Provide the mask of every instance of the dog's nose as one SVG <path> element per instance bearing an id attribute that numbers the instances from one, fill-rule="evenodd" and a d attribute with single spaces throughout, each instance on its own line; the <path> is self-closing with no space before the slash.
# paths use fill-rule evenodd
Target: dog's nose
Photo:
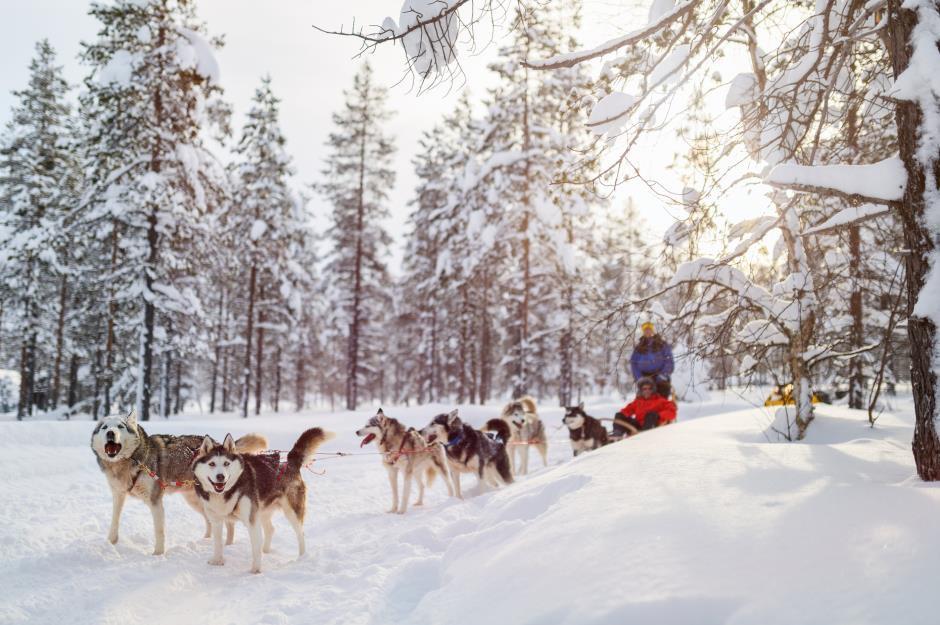
<path id="1" fill-rule="evenodd" d="M 114 441 L 115 437 L 115 435 L 113 431 L 109 429 L 106 436 L 108 441 Z"/>
<path id="2" fill-rule="evenodd" d="M 216 482 L 220 482 L 224 481 L 225 478 L 224 474 L 223 474 L 220 473 L 216 475 Z"/>

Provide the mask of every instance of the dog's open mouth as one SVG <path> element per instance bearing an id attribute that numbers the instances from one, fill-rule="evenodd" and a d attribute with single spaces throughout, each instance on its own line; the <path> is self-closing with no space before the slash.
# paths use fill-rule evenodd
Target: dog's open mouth
<path id="1" fill-rule="evenodd" d="M 374 433 L 370 433 L 365 436 L 361 442 L 360 447 L 363 447 L 368 444 L 377 437 Z"/>
<path id="2" fill-rule="evenodd" d="M 437 437 L 437 435 L 433 433 L 432 433 L 428 435 L 427 438 L 428 443 L 431 443 L 435 441 Z"/>
<path id="3" fill-rule="evenodd" d="M 216 493 L 222 493 L 225 487 L 225 482 L 215 482 L 210 480 L 210 483 L 214 489 Z"/>
<path id="4" fill-rule="evenodd" d="M 113 458 L 117 456 L 120 452 L 122 448 L 122 445 L 118 443 L 108 441 L 104 446 L 104 450 L 108 457 Z"/>

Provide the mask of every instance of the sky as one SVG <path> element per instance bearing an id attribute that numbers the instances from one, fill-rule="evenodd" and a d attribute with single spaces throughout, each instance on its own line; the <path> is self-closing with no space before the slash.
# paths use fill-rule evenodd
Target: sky
<path id="1" fill-rule="evenodd" d="M 344 25 L 380 23 L 386 15 L 398 16 L 400 0 L 362 0 L 346 3 L 304 0 L 202 0 L 197 4 L 200 17 L 207 23 L 209 35 L 225 35 L 226 46 L 216 53 L 226 100 L 234 106 L 233 128 L 240 128 L 251 97 L 262 76 L 270 74 L 275 93 L 281 98 L 282 125 L 296 170 L 295 183 L 298 187 L 317 182 L 327 153 L 324 143 L 331 128 L 331 113 L 341 107 L 345 90 L 363 59 L 355 58 L 360 46 L 354 39 L 326 35 L 314 30 L 313 24 L 334 30 Z M 475 56 L 461 58 L 466 72 L 466 83 L 417 94 L 408 80 L 393 85 L 403 77 L 404 59 L 400 48 L 385 46 L 367 57 L 389 88 L 389 107 L 396 112 L 388 130 L 396 139 L 398 149 L 396 157 L 397 183 L 391 196 L 389 229 L 397 242 L 393 254 L 393 270 L 400 260 L 411 196 L 416 183 L 412 163 L 422 131 L 429 130 L 452 106 L 463 89 L 469 89 L 473 100 L 479 103 L 492 79 L 485 65 L 496 56 L 496 42 Z M 0 123 L 6 124 L 14 99 L 10 91 L 24 87 L 36 40 L 49 38 L 71 84 L 80 84 L 88 70 L 77 61 L 81 41 L 93 40 L 98 24 L 87 13 L 88 3 L 83 0 L 32 0 L 4 3 L 0 25 Z M 616 35 L 645 19 L 645 0 L 585 0 L 583 40 L 592 45 Z M 660 205 L 644 212 L 653 230 L 662 232 L 673 220 Z M 325 230 L 329 207 L 316 195 L 311 203 L 317 230 Z M 621 192 L 613 201 L 626 202 L 626 192 Z"/>

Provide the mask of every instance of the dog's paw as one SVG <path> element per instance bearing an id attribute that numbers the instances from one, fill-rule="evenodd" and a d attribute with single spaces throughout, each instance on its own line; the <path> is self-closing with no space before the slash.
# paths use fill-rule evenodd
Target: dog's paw
<path id="1" fill-rule="evenodd" d="M 262 547 L 262 552 L 267 554 L 272 552 L 272 546 Z"/>
<path id="2" fill-rule="evenodd" d="M 113 546 L 113 544 L 117 544 L 118 540 L 118 535 L 115 531 L 115 533 L 109 534 L 108 536 L 108 540 Z"/>
<path id="3" fill-rule="evenodd" d="M 152 555 L 157 556 L 164 555 L 165 551 L 165 547 L 156 547 L 153 552 Z"/>
<path id="4" fill-rule="evenodd" d="M 212 559 L 208 560 L 208 564 L 214 566 L 223 566 L 224 564 L 224 558 L 221 557 L 217 558 L 213 557 Z"/>
<path id="5" fill-rule="evenodd" d="M 400 515 L 404 515 L 406 513 L 406 509 L 404 508 L 402 508 L 398 510 L 397 509 L 396 514 Z"/>
<path id="6" fill-rule="evenodd" d="M 412 504 L 415 507 L 419 507 L 424 505 L 423 502 L 424 501 L 419 501 Z"/>
<path id="7" fill-rule="evenodd" d="M 253 566 L 250 571 L 253 574 L 260 574 L 261 572 L 261 568 L 259 564 L 257 567 L 255 567 Z"/>
<path id="8" fill-rule="evenodd" d="M 394 507 L 387 510 L 386 509 L 386 513 L 390 514 L 394 514 L 398 512 L 397 507 Z"/>

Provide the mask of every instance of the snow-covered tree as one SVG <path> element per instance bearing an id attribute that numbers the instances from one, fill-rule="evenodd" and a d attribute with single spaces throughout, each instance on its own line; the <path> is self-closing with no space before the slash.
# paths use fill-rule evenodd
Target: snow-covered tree
<path id="1" fill-rule="evenodd" d="M 133 364 L 133 373 L 115 381 L 123 394 L 134 394 L 140 419 L 148 420 L 154 398 L 153 377 L 156 360 L 162 358 L 162 386 L 169 384 L 171 353 L 192 350 L 192 336 L 186 336 L 194 319 L 205 314 L 196 279 L 200 264 L 193 253 L 207 237 L 205 215 L 219 208 L 212 200 L 225 185 L 224 171 L 206 147 L 206 129 L 224 110 L 213 101 L 220 91 L 217 65 L 212 48 L 195 16 L 195 3 L 187 0 L 119 0 L 107 3 L 93 3 L 90 12 L 102 25 L 96 40 L 85 45 L 81 58 L 92 68 L 82 99 L 83 116 L 87 121 L 84 138 L 88 148 L 86 174 L 95 182 L 84 199 L 82 222 L 90 236 L 101 240 L 103 265 L 89 267 L 112 287 L 105 330 L 109 382 L 112 370 L 119 370 L 113 360 L 120 349 L 123 364 Z"/>
<path id="2" fill-rule="evenodd" d="M 6 302 L 5 312 L 18 314 L 17 333 L 21 339 L 19 364 L 20 384 L 17 419 L 31 413 L 38 396 L 41 409 L 54 407 L 60 392 L 70 274 L 70 249 L 65 240 L 66 220 L 75 208 L 80 176 L 75 155 L 75 129 L 67 99 L 69 87 L 48 41 L 43 40 L 36 45 L 36 56 L 31 63 L 28 87 L 14 93 L 17 99 L 0 150 L 0 248 L 0 298 Z M 48 371 L 40 384 L 42 367 Z M 52 362 L 42 362 L 44 356 Z"/>
<path id="3" fill-rule="evenodd" d="M 386 109 L 386 90 L 375 82 L 373 69 L 365 62 L 354 78 L 352 89 L 346 91 L 343 109 L 333 115 L 334 129 L 327 144 L 330 149 L 319 190 L 333 207 L 328 237 L 332 245 L 327 257 L 324 279 L 327 297 L 332 303 L 330 325 L 333 342 L 345 342 L 346 406 L 353 411 L 360 401 L 360 388 L 364 383 L 374 390 L 381 385 L 379 378 L 384 370 L 380 347 L 383 336 L 382 324 L 391 301 L 391 292 L 386 259 L 391 239 L 381 223 L 388 215 L 387 199 L 396 177 L 390 163 L 396 148 L 384 127 L 391 114 Z"/>
<path id="4" fill-rule="evenodd" d="M 242 286 L 237 296 L 245 307 L 239 316 L 244 320 L 243 342 L 245 347 L 242 373 L 244 382 L 241 398 L 242 416 L 247 418 L 250 392 L 254 381 L 255 414 L 260 412 L 262 398 L 265 331 L 277 331 L 288 306 L 294 310 L 299 309 L 298 293 L 292 292 L 293 278 L 288 273 L 300 273 L 292 264 L 291 252 L 298 243 L 295 236 L 302 215 L 298 212 L 297 201 L 289 187 L 289 178 L 292 173 L 290 159 L 284 148 L 286 142 L 279 124 L 279 100 L 272 94 L 270 78 L 265 78 L 255 93 L 240 139 L 233 151 L 238 161 L 232 166 L 233 199 L 226 216 L 225 227 L 231 240 L 247 247 L 243 266 L 235 269 Z"/>

